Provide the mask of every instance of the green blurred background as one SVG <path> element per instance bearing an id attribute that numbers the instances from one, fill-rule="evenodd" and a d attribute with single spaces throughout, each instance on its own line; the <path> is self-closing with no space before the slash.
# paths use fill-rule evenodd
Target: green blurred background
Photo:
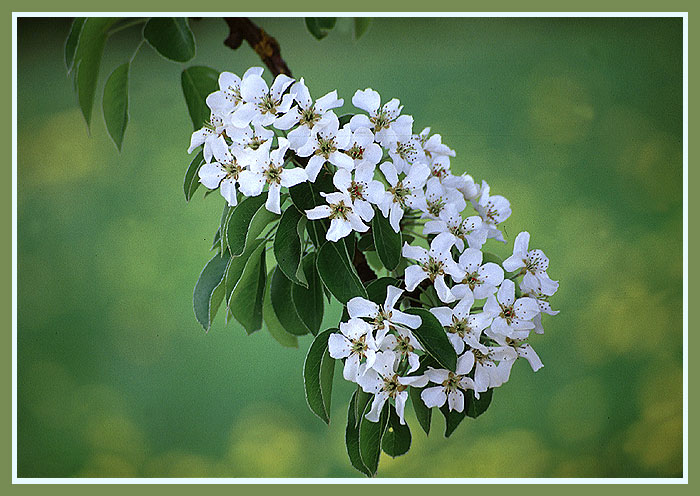
<path id="1" fill-rule="evenodd" d="M 562 314 L 545 318 L 545 334 L 532 340 L 546 366 L 536 374 L 520 362 L 484 417 L 467 420 L 450 439 L 443 439 L 441 415 L 435 415 L 432 433 L 426 438 L 409 411 L 414 443 L 408 454 L 395 460 L 383 455 L 379 475 L 386 477 L 674 477 L 682 475 L 682 19 L 390 19 L 376 19 L 365 36 L 354 43 L 347 18 L 322 42 L 311 37 L 300 19 L 257 19 L 258 24 L 280 41 L 283 55 L 296 77 L 304 76 L 315 98 L 334 88 L 349 103 L 354 90 L 373 87 L 386 99 L 397 96 L 420 129 L 430 124 L 457 153 L 452 169 L 483 179 L 512 202 L 513 214 L 505 225 L 509 244 L 493 250 L 508 255 L 515 234 L 525 229 L 550 258 L 550 275 L 562 284 L 552 303 Z M 130 121 L 121 155 L 107 137 L 98 97 L 89 136 L 64 71 L 62 50 L 70 19 L 20 19 L 18 29 L 18 473 L 20 477 L 105 476 L 358 477 L 344 454 L 345 409 L 352 387 L 337 374 L 330 428 L 317 419 L 305 405 L 301 369 L 310 338 L 301 339 L 299 349 L 281 348 L 265 330 L 248 337 L 235 322 L 225 327 L 220 314 L 208 335 L 198 327 L 191 308 L 192 288 L 206 260 L 223 201 L 218 194 L 186 204 L 181 190 L 191 126 L 179 84 L 181 68 L 143 47 L 134 60 L 130 85 Z M 247 45 L 234 52 L 222 45 L 228 30 L 220 18 L 191 21 L 197 41 L 196 63 L 240 74 L 260 61 Z M 101 77 L 129 58 L 138 42 L 139 27 L 116 34 L 107 45 Z"/>

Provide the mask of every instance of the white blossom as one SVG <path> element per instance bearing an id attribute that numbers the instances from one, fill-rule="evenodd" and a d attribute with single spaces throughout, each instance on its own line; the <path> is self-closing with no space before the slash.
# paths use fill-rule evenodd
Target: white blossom
<path id="1" fill-rule="evenodd" d="M 329 336 L 328 341 L 328 348 L 331 358 L 340 359 L 346 358 L 343 373 L 344 378 L 349 381 L 356 382 L 359 374 L 360 366 L 361 361 L 366 359 L 366 364 L 371 367 L 374 362 L 377 349 L 376 343 L 371 332 L 371 326 L 362 320 L 355 318 L 351 318 L 348 322 L 344 322 L 339 325 L 341 333 L 334 333 Z"/>
<path id="2" fill-rule="evenodd" d="M 430 220 L 425 223 L 423 229 L 423 234 L 438 234 L 444 232 L 450 232 L 455 238 L 455 245 L 461 253 L 465 247 L 465 241 L 470 248 L 481 249 L 487 238 L 488 231 L 482 227 L 482 220 L 480 216 L 471 216 L 463 219 L 461 214 L 451 204 L 447 204 L 445 208 L 441 211 L 438 219 L 434 220 Z"/>
<path id="3" fill-rule="evenodd" d="M 466 353 L 458 358 L 455 372 L 444 369 L 436 369 L 430 366 L 425 373 L 430 382 L 440 385 L 432 387 L 427 387 L 421 391 L 421 398 L 427 407 L 441 407 L 447 402 L 449 411 L 463 412 L 464 408 L 464 397 L 463 390 L 476 390 L 476 386 L 473 379 L 467 376 L 474 366 L 475 358 L 472 353 Z"/>
<path id="4" fill-rule="evenodd" d="M 489 313 L 495 317 L 491 325 L 492 331 L 503 336 L 518 339 L 523 339 L 527 338 L 529 334 L 529 330 L 534 328 L 535 326 L 532 320 L 539 312 L 539 308 L 537 302 L 533 298 L 527 297 L 522 297 L 515 300 L 515 287 L 513 282 L 509 279 L 504 279 L 497 293 L 489 296 L 484 306 L 484 311 Z"/>
<path id="5" fill-rule="evenodd" d="M 367 163 L 363 163 L 354 170 L 354 174 L 346 169 L 339 168 L 333 178 L 333 183 L 340 192 L 345 193 L 349 196 L 353 207 L 355 211 L 365 222 L 369 222 L 374 216 L 374 210 L 371 204 L 377 204 L 382 200 L 385 190 L 382 183 L 374 179 L 375 169 L 374 165 Z"/>
<path id="6" fill-rule="evenodd" d="M 213 112 L 223 118 L 227 116 L 239 107 L 243 100 L 241 94 L 241 82 L 252 75 L 261 76 L 264 70 L 262 67 L 250 67 L 244 74 L 242 79 L 235 74 L 224 71 L 219 76 L 218 81 L 220 89 L 207 96 L 206 103 Z"/>
<path id="7" fill-rule="evenodd" d="M 240 91 L 243 102 L 231 116 L 231 123 L 237 127 L 245 127 L 252 123 L 264 126 L 269 126 L 275 122 L 279 114 L 288 112 L 293 102 L 293 97 L 290 93 L 282 94 L 295 80 L 283 74 L 278 75 L 270 88 L 260 75 L 252 74 L 241 82 Z"/>
<path id="8" fill-rule="evenodd" d="M 285 159 L 284 157 L 289 145 L 288 141 L 284 138 L 279 138 L 279 147 L 268 154 L 271 142 L 267 141 L 262 147 L 265 152 L 261 157 L 267 157 L 264 161 L 251 164 L 250 170 L 241 171 L 239 178 L 240 190 L 245 196 L 257 196 L 261 194 L 265 185 L 268 184 L 268 195 L 265 208 L 274 213 L 280 214 L 280 195 L 281 187 L 291 187 L 307 180 L 306 172 L 300 168 L 284 168 Z"/>
<path id="9" fill-rule="evenodd" d="M 443 303 L 449 303 L 456 299 L 446 284 L 444 275 L 450 275 L 453 280 L 462 280 L 465 275 L 464 271 L 454 262 L 450 250 L 454 242 L 454 237 L 448 233 L 442 233 L 434 238 L 428 251 L 421 247 L 404 244 L 402 251 L 403 256 L 410 259 L 416 260 L 419 264 L 408 266 L 405 271 L 405 280 L 407 291 L 413 291 L 419 283 L 428 278 L 433 282 L 438 296 Z"/>
<path id="10" fill-rule="evenodd" d="M 240 163 L 232 152 L 227 149 L 225 154 L 221 157 L 215 157 L 218 159 L 212 162 L 203 164 L 198 173 L 200 182 L 206 187 L 212 190 L 220 187 L 220 193 L 227 201 L 229 206 L 237 206 L 237 195 L 236 184 L 240 178 L 240 173 L 246 170 L 246 166 Z"/>
<path id="11" fill-rule="evenodd" d="M 407 386 L 411 385 L 421 387 L 427 384 L 427 377 L 421 376 L 402 377 L 397 374 L 398 356 L 390 351 L 376 352 L 375 361 L 371 367 L 362 364 L 357 382 L 365 392 L 373 394 L 374 398 L 371 408 L 365 417 L 370 421 L 375 422 L 379 421 L 382 409 L 387 400 L 394 399 L 396 411 L 401 424 L 405 424 L 404 415 L 405 404 L 408 398 Z"/>
<path id="12" fill-rule="evenodd" d="M 473 299 L 483 299 L 496 292 L 496 288 L 504 281 L 504 271 L 500 266 L 492 262 L 489 262 L 482 265 L 483 258 L 483 254 L 480 250 L 473 248 L 467 248 L 460 256 L 458 263 L 459 267 L 465 272 L 465 277 L 460 281 L 454 281 L 457 283 L 452 289 L 453 294 L 458 298 L 463 298 L 468 294 L 473 294 Z"/>
<path id="13" fill-rule="evenodd" d="M 512 272 L 522 267 L 524 274 L 523 282 L 530 287 L 540 286 L 542 292 L 546 295 L 552 295 L 558 290 L 558 282 L 551 280 L 546 271 L 549 265 L 549 260 L 540 249 L 528 250 L 529 240 L 530 236 L 528 232 L 520 232 L 516 238 L 514 244 L 513 255 L 506 259 L 503 264 L 505 270 Z"/>
<path id="14" fill-rule="evenodd" d="M 200 129 L 193 132 L 187 152 L 190 153 L 199 146 L 203 145 L 203 155 L 206 163 L 210 163 L 215 154 L 222 156 L 226 153 L 228 146 L 223 136 L 225 129 L 224 121 L 221 117 L 212 113 L 211 115 L 210 122 Z"/>
<path id="15" fill-rule="evenodd" d="M 490 196 L 490 186 L 483 180 L 478 203 L 472 200 L 474 207 L 481 216 L 485 227 L 488 229 L 488 237 L 504 242 L 505 240 L 497 225 L 505 221 L 511 214 L 510 204 L 507 199 L 499 195 Z"/>
<path id="16" fill-rule="evenodd" d="M 403 217 L 405 210 L 409 208 L 420 210 L 425 210 L 425 197 L 422 189 L 429 175 L 429 168 L 423 164 L 417 164 L 411 167 L 407 174 L 403 179 L 399 179 L 398 173 L 392 162 L 385 162 L 379 166 L 389 185 L 389 189 L 384 193 L 384 196 L 378 205 L 383 215 L 388 218 L 392 227 L 396 232 L 400 232 L 400 221 Z"/>
<path id="17" fill-rule="evenodd" d="M 383 305 L 379 305 L 371 301 L 361 297 L 355 297 L 348 301 L 347 306 L 348 314 L 353 318 L 363 318 L 370 319 L 370 323 L 375 333 L 375 338 L 377 342 L 381 342 L 386 334 L 391 330 L 396 330 L 400 328 L 415 329 L 421 325 L 422 321 L 421 317 L 416 315 L 410 315 L 401 311 L 396 308 L 396 304 L 403 293 L 403 290 L 391 285 L 387 287 L 387 294 Z"/>
<path id="18" fill-rule="evenodd" d="M 549 302 L 549 295 L 544 294 L 538 280 L 534 278 L 528 280 L 529 284 L 523 280 L 519 285 L 523 296 L 533 297 L 538 303 L 540 313 L 533 318 L 533 322 L 535 325 L 534 332 L 541 335 L 544 331 L 541 320 L 542 318 L 542 314 L 556 315 L 560 312 L 557 310 L 553 310 Z"/>
<path id="19" fill-rule="evenodd" d="M 332 109 L 340 107 L 344 104 L 344 99 L 338 99 L 336 90 L 331 91 L 314 102 L 311 97 L 303 77 L 290 88 L 290 92 L 297 103 L 285 114 L 277 118 L 273 125 L 279 130 L 288 130 L 297 125 L 287 136 L 290 142 L 290 148 L 295 150 L 303 146 L 319 127 L 325 124 Z"/>
<path id="20" fill-rule="evenodd" d="M 329 162 L 338 167 L 349 169 L 354 168 L 354 160 L 342 151 L 349 149 L 351 137 L 351 133 L 350 129 L 346 127 L 339 129 L 339 122 L 335 114 L 330 113 L 323 126 L 321 126 L 313 133 L 304 146 L 300 147 L 296 152 L 300 157 L 310 157 L 306 169 L 310 181 L 314 182 L 323 165 L 327 162 Z"/>
<path id="21" fill-rule="evenodd" d="M 348 194 L 339 192 L 329 193 L 320 193 L 326 200 L 329 204 L 318 206 L 310 210 L 306 210 L 306 216 L 311 220 L 326 218 L 330 219 L 330 226 L 326 234 L 326 238 L 330 241 L 335 242 L 351 233 L 353 230 L 359 232 L 366 232 L 369 228 L 355 211 L 353 205 L 352 199 Z"/>
<path id="22" fill-rule="evenodd" d="M 366 111 L 369 115 L 359 114 L 355 115 L 351 118 L 350 125 L 353 130 L 362 127 L 371 128 L 374 132 L 376 141 L 386 148 L 391 148 L 392 144 L 397 141 L 397 136 L 396 127 L 404 128 L 409 120 L 412 126 L 412 117 L 404 115 L 400 116 L 402 108 L 398 99 L 392 99 L 380 108 L 380 97 L 379 93 L 369 88 L 365 90 L 359 90 L 352 96 L 352 102 L 354 106 Z"/>
<path id="23" fill-rule="evenodd" d="M 447 331 L 447 335 L 457 354 L 461 354 L 464 350 L 466 345 L 473 348 L 479 346 L 482 331 L 490 325 L 493 319 L 493 316 L 485 312 L 471 314 L 470 311 L 474 300 L 470 297 L 466 297 L 457 303 L 454 308 L 444 307 L 434 307 L 429 310 L 437 318 Z"/>

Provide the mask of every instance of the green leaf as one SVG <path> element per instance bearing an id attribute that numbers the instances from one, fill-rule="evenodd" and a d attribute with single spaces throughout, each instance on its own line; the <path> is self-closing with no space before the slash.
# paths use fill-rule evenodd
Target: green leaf
<path id="1" fill-rule="evenodd" d="M 200 274 L 199 278 L 195 286 L 193 296 L 193 304 L 195 316 L 204 329 L 208 331 L 210 327 L 218 307 L 223 299 L 224 292 L 222 282 L 223 282 L 224 274 L 230 258 L 227 252 L 222 255 L 216 254 L 206 265 Z"/>
<path id="2" fill-rule="evenodd" d="M 309 330 L 301 319 L 293 303 L 291 291 L 293 286 L 292 282 L 286 277 L 279 267 L 276 267 L 273 272 L 271 283 L 271 303 L 275 313 L 279 321 L 289 333 L 297 336 L 308 334 Z"/>
<path id="3" fill-rule="evenodd" d="M 374 242 L 377 253 L 385 268 L 390 271 L 395 269 L 401 260 L 401 234 L 394 231 L 387 218 L 377 212 L 372 219 L 372 229 Z"/>
<path id="4" fill-rule="evenodd" d="M 70 72 L 73 67 L 73 65 L 77 48 L 79 37 L 87 17 L 76 17 L 73 22 L 68 36 L 65 43 L 64 52 L 64 57 L 67 71 Z"/>
<path id="5" fill-rule="evenodd" d="M 456 368 L 457 356 L 455 351 L 446 335 L 444 328 L 434 315 L 427 310 L 420 308 L 409 308 L 405 312 L 414 315 L 419 315 L 423 321 L 420 327 L 412 331 L 414 335 L 417 338 L 427 353 L 431 355 L 442 366 L 454 372 Z"/>
<path id="6" fill-rule="evenodd" d="M 312 411 L 322 420 L 328 424 L 330 423 L 330 409 L 335 361 L 328 353 L 328 337 L 338 329 L 328 329 L 317 335 L 307 353 L 304 364 L 304 382 L 306 401 Z"/>
<path id="7" fill-rule="evenodd" d="M 318 258 L 317 262 L 318 272 L 324 284 L 338 301 L 345 305 L 352 298 L 358 296 L 367 298 L 367 293 L 354 267 L 351 263 L 346 248 L 345 243 L 328 241 L 321 246 L 318 252 Z"/>
<path id="8" fill-rule="evenodd" d="M 382 450 L 391 457 L 395 457 L 403 455 L 409 451 L 411 443 L 411 434 L 410 429 L 407 424 L 401 424 L 399 417 L 395 410 L 394 406 L 390 405 L 389 423 L 382 440 Z"/>
<path id="9" fill-rule="evenodd" d="M 359 39 L 367 30 L 371 22 L 371 18 L 365 17 L 354 17 L 354 30 L 355 40 Z"/>
<path id="10" fill-rule="evenodd" d="M 195 42 L 193 34 L 188 24 L 187 18 L 164 17 L 153 17 L 146 24 L 144 28 L 143 35 L 146 40 L 159 54 L 168 59 L 178 62 L 187 62 L 195 56 Z"/>
<path id="11" fill-rule="evenodd" d="M 72 66 L 74 88 L 78 97 L 78 102 L 88 127 L 91 121 L 92 110 L 96 91 L 100 65 L 108 30 L 117 19 L 104 17 L 86 18 L 79 35 Z"/>
<path id="12" fill-rule="evenodd" d="M 360 236 L 357 245 L 357 249 L 362 252 L 371 251 L 375 251 L 374 241 L 372 236 L 372 232 L 368 231 Z"/>
<path id="13" fill-rule="evenodd" d="M 372 474 L 364 464 L 360 455 L 359 432 L 359 424 L 360 416 L 364 411 L 365 403 L 360 410 L 360 414 L 358 416 L 358 392 L 362 392 L 360 388 L 354 391 L 348 406 L 348 414 L 345 434 L 346 448 L 352 466 L 365 475 L 371 478 Z"/>
<path id="14" fill-rule="evenodd" d="M 210 120 L 211 112 L 206 103 L 206 97 L 211 93 L 218 90 L 218 71 L 205 66 L 193 66 L 184 70 L 181 75 L 181 84 L 188 109 L 194 128 L 198 129 L 202 128 L 204 124 Z"/>
<path id="15" fill-rule="evenodd" d="M 339 127 L 343 127 L 349 123 L 354 114 L 349 113 L 341 115 L 338 119 L 339 121 Z"/>
<path id="16" fill-rule="evenodd" d="M 268 212 L 264 207 L 265 199 L 265 195 L 260 195 L 256 197 L 249 197 L 239 203 L 236 207 L 232 208 L 225 225 L 224 231 L 227 241 L 227 245 L 233 257 L 242 254 L 249 239 L 254 239 L 259 235 L 261 231 L 255 233 L 251 232 L 251 225 L 254 217 L 260 210 L 261 216 L 270 217 L 262 211 Z"/>
<path id="17" fill-rule="evenodd" d="M 371 281 L 367 284 L 366 289 L 368 295 L 368 299 L 380 305 L 383 305 L 386 299 L 387 291 L 388 286 L 400 287 L 400 281 L 391 277 L 382 277 Z"/>
<path id="18" fill-rule="evenodd" d="M 116 68 L 109 77 L 105 85 L 102 102 L 103 108 L 103 114 L 108 132 L 119 151 L 121 149 L 126 128 L 129 120 L 128 107 L 128 89 L 130 64 L 127 62 Z"/>
<path id="19" fill-rule="evenodd" d="M 220 245 L 221 251 L 227 251 L 227 238 L 225 232 L 230 214 L 232 213 L 230 208 L 227 202 L 225 202 L 220 221 L 219 230 L 220 235 L 219 237 L 220 241 Z"/>
<path id="20" fill-rule="evenodd" d="M 368 404 L 375 397 L 370 393 L 365 392 L 358 384 L 356 393 L 357 393 L 355 414 L 356 420 L 356 424 L 358 428 Z"/>
<path id="21" fill-rule="evenodd" d="M 465 417 L 465 412 L 458 412 L 454 410 L 450 411 L 447 404 L 445 404 L 439 408 L 445 419 L 446 426 L 444 436 L 447 438 L 453 433 L 460 424 Z"/>
<path id="22" fill-rule="evenodd" d="M 298 348 L 298 341 L 297 337 L 287 332 L 277 317 L 272 306 L 270 293 L 271 289 L 271 282 L 273 271 L 269 271 L 266 295 L 263 304 L 263 320 L 268 331 L 275 340 L 284 347 L 294 348 Z"/>
<path id="23" fill-rule="evenodd" d="M 371 408 L 371 401 L 367 405 L 360 422 L 359 432 L 360 452 L 362 461 L 372 475 L 376 475 L 381 451 L 381 443 L 388 424 L 389 414 L 389 406 L 388 402 L 384 405 L 378 422 L 371 422 L 364 417 Z"/>
<path id="24" fill-rule="evenodd" d="M 502 267 L 503 263 L 503 260 L 498 256 L 492 253 L 488 252 L 484 252 L 483 255 L 482 265 L 489 262 L 494 263 Z"/>
<path id="25" fill-rule="evenodd" d="M 201 151 L 193 158 L 188 167 L 184 179 L 184 183 L 183 187 L 186 200 L 188 202 L 201 184 L 198 177 L 199 170 L 204 162 L 203 155 L 203 151 Z"/>
<path id="26" fill-rule="evenodd" d="M 334 17 L 329 18 L 319 17 L 305 17 L 305 23 L 308 30 L 316 39 L 320 40 L 326 37 L 329 31 L 335 26 L 336 22 L 336 18 Z"/>
<path id="27" fill-rule="evenodd" d="M 493 389 L 489 389 L 485 392 L 481 393 L 479 399 L 475 399 L 474 391 L 470 390 L 465 394 L 465 409 L 466 415 L 472 418 L 476 418 L 487 410 L 491 403 L 493 394 Z"/>
<path id="28" fill-rule="evenodd" d="M 243 254 L 231 258 L 227 267 L 224 278 L 225 290 L 225 296 L 228 308 L 230 302 L 232 293 L 233 293 L 242 277 L 247 264 L 252 257 L 259 256 L 260 249 L 264 249 L 264 244 L 262 239 L 257 239 L 248 244 Z"/>
<path id="29" fill-rule="evenodd" d="M 306 222 L 306 217 L 301 214 L 292 204 L 283 213 L 275 236 L 273 245 L 275 257 L 280 268 L 292 282 L 308 287 L 307 280 L 299 281 L 298 275 L 302 257 L 302 241 L 303 229 L 300 234 L 299 225 Z"/>
<path id="30" fill-rule="evenodd" d="M 308 286 L 304 287 L 296 284 L 292 284 L 291 291 L 291 301 L 296 309 L 297 314 L 308 330 L 314 335 L 318 334 L 323 319 L 324 309 L 323 292 L 321 282 L 316 267 L 316 253 L 310 253 L 303 258 L 301 264 Z M 289 300 L 285 303 L 289 305 Z"/>
<path id="31" fill-rule="evenodd" d="M 410 387 L 409 394 L 416 417 L 421 427 L 428 436 L 430 430 L 432 409 L 427 407 L 420 396 L 422 389 Z"/>
<path id="32" fill-rule="evenodd" d="M 245 329 L 249 335 L 262 328 L 263 306 L 267 276 L 265 249 L 265 243 L 261 243 L 251 255 L 237 284 L 231 295 L 229 307 L 233 316 Z"/>

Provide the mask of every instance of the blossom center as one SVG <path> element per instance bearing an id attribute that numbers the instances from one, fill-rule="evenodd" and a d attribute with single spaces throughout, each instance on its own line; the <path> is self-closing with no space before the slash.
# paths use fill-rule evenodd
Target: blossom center
<path id="1" fill-rule="evenodd" d="M 327 159 L 329 158 L 330 154 L 336 151 L 337 149 L 335 145 L 335 142 L 333 138 L 329 139 L 319 138 L 318 145 L 317 154 L 323 155 Z"/>
<path id="2" fill-rule="evenodd" d="M 347 215 L 353 208 L 345 204 L 342 200 L 339 203 L 330 205 L 331 210 L 330 219 L 336 219 L 341 218 L 339 219 L 347 220 Z"/>
<path id="3" fill-rule="evenodd" d="M 312 128 L 314 124 L 320 120 L 320 115 L 314 111 L 314 107 L 312 105 L 310 108 L 306 109 L 301 112 L 300 121 L 298 122 L 302 125 Z"/>
<path id="4" fill-rule="evenodd" d="M 390 397 L 395 398 L 396 394 L 401 392 L 407 389 L 407 386 L 401 384 L 398 380 L 397 374 L 395 374 L 389 378 L 385 377 L 384 380 L 383 390 L 388 393 Z"/>
<path id="5" fill-rule="evenodd" d="M 403 186 L 400 180 L 395 187 L 389 189 L 393 196 L 393 201 L 399 204 L 404 209 L 406 205 L 406 197 L 410 195 L 411 191 L 407 188 Z"/>
<path id="6" fill-rule="evenodd" d="M 444 269 L 444 265 L 441 261 L 429 256 L 429 260 L 422 265 L 422 267 L 429 277 L 432 282 L 435 278 L 445 273 Z"/>
<path id="7" fill-rule="evenodd" d="M 360 160 L 362 159 L 364 154 L 365 148 L 361 147 L 357 144 L 356 143 L 353 147 L 346 151 L 346 152 L 349 156 L 355 160 Z"/>
<path id="8" fill-rule="evenodd" d="M 282 171 L 283 171 L 282 167 L 277 167 L 271 162 L 269 166 L 263 173 L 265 177 L 268 184 L 279 184 L 281 180 Z"/>
<path id="9" fill-rule="evenodd" d="M 472 291 L 477 285 L 481 284 L 481 279 L 480 281 L 478 272 L 475 272 L 471 273 L 467 273 L 462 282 L 464 284 L 468 285 Z"/>
<path id="10" fill-rule="evenodd" d="M 352 200 L 363 199 L 363 195 L 364 185 L 353 180 L 348 190 L 350 196 Z"/>
<path id="11" fill-rule="evenodd" d="M 267 94 L 261 98 L 261 100 L 258 104 L 259 109 L 263 113 L 277 114 L 277 102 L 273 99 L 271 95 Z"/>
<path id="12" fill-rule="evenodd" d="M 458 319 L 453 315 L 453 321 L 448 330 L 450 332 L 456 334 L 462 338 L 471 332 L 471 329 L 466 319 Z"/>

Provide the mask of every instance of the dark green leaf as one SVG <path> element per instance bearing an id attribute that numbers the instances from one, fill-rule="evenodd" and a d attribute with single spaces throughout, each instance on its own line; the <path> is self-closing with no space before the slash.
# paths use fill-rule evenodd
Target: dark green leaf
<path id="1" fill-rule="evenodd" d="M 70 72 L 73 66 L 80 33 L 87 18 L 83 17 L 76 17 L 73 22 L 68 37 L 67 37 L 64 49 L 64 57 L 67 71 Z"/>
<path id="2" fill-rule="evenodd" d="M 357 394 L 362 391 L 358 388 L 352 395 L 348 408 L 348 415 L 345 435 L 346 449 L 351 462 L 352 466 L 365 475 L 371 478 L 372 474 L 364 464 L 360 455 L 359 432 L 359 421 L 361 417 L 357 414 L 358 409 Z M 361 407 L 360 415 L 364 410 L 366 404 Z"/>
<path id="3" fill-rule="evenodd" d="M 227 240 L 227 244 L 232 256 L 237 256 L 243 253 L 248 239 L 255 239 L 260 232 L 256 233 L 252 233 L 250 228 L 254 217 L 261 210 L 261 215 L 265 215 L 262 210 L 268 211 L 264 208 L 265 199 L 265 195 L 258 195 L 260 196 L 247 198 L 231 209 L 231 211 L 226 222 L 224 232 Z"/>
<path id="4" fill-rule="evenodd" d="M 271 276 L 272 272 L 271 271 L 266 292 L 267 293 L 263 304 L 263 318 L 266 328 L 274 339 L 280 344 L 285 347 L 294 348 L 298 348 L 298 341 L 297 337 L 287 332 L 277 317 L 272 306 L 270 294 Z"/>
<path id="5" fill-rule="evenodd" d="M 452 371 L 456 369 L 457 356 L 447 336 L 443 327 L 434 315 L 427 310 L 420 308 L 408 308 L 405 313 L 421 316 L 422 322 L 421 326 L 413 331 L 413 333 L 428 354 L 429 354 L 444 367 Z"/>
<path id="6" fill-rule="evenodd" d="M 198 188 L 200 184 L 198 176 L 199 169 L 200 169 L 204 162 L 203 155 L 203 151 L 200 150 L 198 154 L 191 161 L 186 172 L 184 180 L 184 192 L 187 203 L 191 199 L 193 195 Z"/>
<path id="7" fill-rule="evenodd" d="M 354 17 L 354 34 L 356 40 L 360 38 L 367 30 L 371 22 L 371 18 L 365 17 Z"/>
<path id="8" fill-rule="evenodd" d="M 328 425 L 330 421 L 330 408 L 335 361 L 329 354 L 328 349 L 328 339 L 331 333 L 337 332 L 337 329 L 328 329 L 319 334 L 312 343 L 308 351 L 304 364 L 304 383 L 306 399 L 307 403 L 312 411 Z"/>
<path id="9" fill-rule="evenodd" d="M 371 231 L 368 231 L 360 236 L 357 245 L 357 249 L 362 252 L 371 251 L 375 250 L 374 242 Z"/>
<path id="10" fill-rule="evenodd" d="M 103 114 L 108 132 L 119 151 L 121 149 L 126 128 L 129 120 L 128 107 L 128 89 L 130 64 L 127 62 L 116 68 L 109 77 L 105 85 L 102 103 L 103 105 Z"/>
<path id="11" fill-rule="evenodd" d="M 470 390 L 465 394 L 465 409 L 466 415 L 472 418 L 476 418 L 487 410 L 492 401 L 493 389 L 488 389 L 487 391 L 480 394 L 480 398 L 476 399 L 474 395 L 474 391 Z"/>
<path id="12" fill-rule="evenodd" d="M 158 53 L 164 57 L 177 62 L 186 62 L 193 58 L 195 54 L 195 42 L 193 34 L 189 27 L 187 18 L 163 17 L 153 17 L 146 24 L 144 28 L 143 35 L 146 40 Z"/>
<path id="13" fill-rule="evenodd" d="M 77 93 L 79 105 L 88 126 L 90 125 L 92 111 L 99 73 L 100 65 L 108 30 L 116 20 L 116 18 L 96 17 L 86 19 L 80 32 L 78 39 L 72 66 L 74 89 Z"/>
<path id="14" fill-rule="evenodd" d="M 216 311 L 223 298 L 223 281 L 224 275 L 229 259 L 228 253 L 224 253 L 222 257 L 217 253 L 206 265 L 200 274 L 199 278 L 195 286 L 193 296 L 193 305 L 196 319 L 202 326 L 205 330 L 209 330 Z"/>
<path id="15" fill-rule="evenodd" d="M 410 387 L 409 393 L 415 414 L 420 425 L 424 432 L 428 435 L 430 431 L 432 410 L 425 405 L 420 396 L 422 389 Z"/>
<path id="16" fill-rule="evenodd" d="M 263 240 L 257 239 L 249 243 L 243 254 L 231 258 L 227 267 L 224 278 L 225 290 L 225 300 L 228 306 L 232 295 L 242 277 L 247 265 L 252 258 L 259 257 L 260 250 L 264 248 Z"/>
<path id="17" fill-rule="evenodd" d="M 270 292 L 272 306 L 279 321 L 287 332 L 294 335 L 303 335 L 310 332 L 299 316 L 292 300 L 291 290 L 294 285 L 277 266 L 273 272 Z"/>
<path id="18" fill-rule="evenodd" d="M 381 451 L 381 443 L 388 424 L 389 412 L 389 404 L 385 403 L 378 422 L 371 422 L 365 418 L 366 413 L 371 409 L 371 402 L 368 404 L 360 422 L 359 433 L 360 449 L 360 453 L 363 464 L 367 467 L 372 476 L 376 475 Z"/>
<path id="19" fill-rule="evenodd" d="M 298 315 L 301 320 L 310 332 L 314 335 L 318 334 L 323 319 L 324 309 L 323 292 L 321 282 L 316 267 L 316 253 L 309 253 L 302 260 L 302 267 L 308 286 L 304 287 L 296 284 L 292 284 L 291 291 L 292 301 Z"/>
<path id="20" fill-rule="evenodd" d="M 248 335 L 262 328 L 263 306 L 267 276 L 265 249 L 265 243 L 261 243 L 259 247 L 252 253 L 238 282 L 230 298 L 229 307 L 233 316 L 245 329 Z"/>
<path id="21" fill-rule="evenodd" d="M 444 437 L 448 438 L 456 429 L 460 424 L 465 417 L 464 412 L 450 411 L 447 404 L 446 404 L 439 408 L 445 419 L 446 425 Z"/>
<path id="22" fill-rule="evenodd" d="M 310 17 L 306 17 L 305 22 L 306 26 L 309 31 L 316 39 L 320 40 L 327 36 L 329 30 L 330 30 L 335 26 L 336 22 L 336 18 Z"/>
<path id="23" fill-rule="evenodd" d="M 348 124 L 350 121 L 354 114 L 347 113 L 349 114 L 344 114 L 342 115 L 338 118 L 339 122 L 339 126 L 342 127 Z"/>
<path id="24" fill-rule="evenodd" d="M 367 284 L 366 289 L 368 295 L 368 299 L 380 305 L 383 305 L 386 299 L 387 291 L 387 286 L 392 286 L 399 287 L 400 281 L 391 277 L 383 277 L 371 281 Z"/>
<path id="25" fill-rule="evenodd" d="M 401 424 L 398 416 L 393 405 L 390 405 L 389 423 L 382 440 L 382 450 L 391 457 L 401 456 L 409 451 L 411 443 L 411 436 L 410 429 L 407 424 Z"/>
<path id="26" fill-rule="evenodd" d="M 291 281 L 304 286 L 308 286 L 306 280 L 300 281 L 297 276 L 302 258 L 302 241 L 301 236 L 303 232 L 299 233 L 299 224 L 305 221 L 306 217 L 301 214 L 293 205 L 290 205 L 282 215 L 275 237 L 273 246 L 275 257 L 280 268 Z"/>
<path id="27" fill-rule="evenodd" d="M 401 234 L 394 231 L 387 218 L 377 212 L 372 219 L 372 229 L 374 242 L 377 253 L 385 268 L 390 271 L 395 269 L 398 265 L 401 259 Z"/>
<path id="28" fill-rule="evenodd" d="M 181 83 L 185 99 L 192 122 L 195 129 L 200 129 L 204 124 L 210 120 L 211 112 L 206 103 L 206 97 L 211 93 L 218 90 L 218 79 L 219 73 L 211 68 L 203 66 L 194 66 L 186 69 L 182 72 L 181 79 Z"/>
<path id="29" fill-rule="evenodd" d="M 370 393 L 363 391 L 359 385 L 356 392 L 356 408 L 355 412 L 356 422 L 357 427 L 359 428 L 359 424 L 367 408 L 368 403 L 372 400 L 374 396 Z"/>
<path id="30" fill-rule="evenodd" d="M 352 298 L 358 296 L 367 298 L 367 293 L 354 267 L 351 263 L 344 243 L 328 241 L 321 246 L 318 252 L 318 258 L 317 262 L 318 272 L 324 284 L 338 301 L 345 305 Z"/>

